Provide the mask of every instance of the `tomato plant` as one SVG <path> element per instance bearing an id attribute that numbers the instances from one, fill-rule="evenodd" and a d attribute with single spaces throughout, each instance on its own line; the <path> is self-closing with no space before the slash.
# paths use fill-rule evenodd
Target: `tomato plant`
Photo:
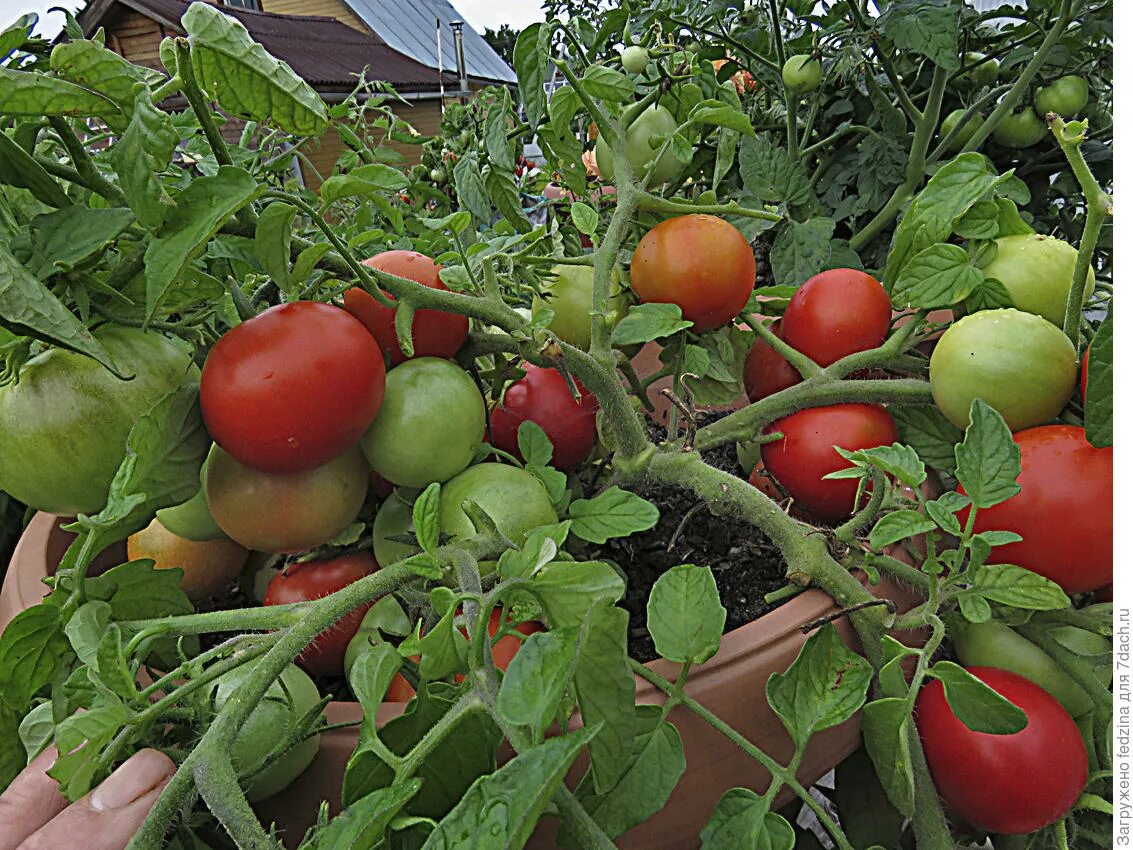
<path id="1" fill-rule="evenodd" d="M 1077 369 L 1077 351 L 1058 327 L 1035 315 L 1012 309 L 983 310 L 965 317 L 949 327 L 937 342 L 931 357 L 929 374 L 933 398 L 943 414 L 959 428 L 967 425 L 971 403 L 976 398 L 983 399 L 1001 414 L 1013 432 L 1050 421 L 1061 411 L 1073 391 Z"/>
<path id="2" fill-rule="evenodd" d="M 1067 593 L 1096 590 L 1113 581 L 1113 448 L 1095 448 L 1087 441 L 1083 428 L 1065 425 L 1049 425 L 1020 431 L 1013 436 L 1020 453 L 1019 493 L 1000 503 L 977 511 L 974 529 L 978 532 L 996 530 L 1018 533 L 1023 540 L 994 548 L 989 563 L 1008 563 L 1022 566 L 1058 583 Z M 1066 523 L 1067 506 L 1073 506 L 1075 521 Z"/>
<path id="3" fill-rule="evenodd" d="M 318 734 L 309 735 L 301 720 L 321 702 L 318 690 L 311 678 L 294 665 L 287 665 L 270 687 L 264 697 L 255 704 L 231 745 L 231 758 L 238 772 L 247 776 L 243 783 L 248 800 L 254 802 L 273 796 L 293 782 L 313 761 L 319 749 Z M 249 677 L 250 667 L 235 668 L 215 681 L 212 693 L 212 702 L 217 712 L 223 711 L 226 705 L 235 698 L 239 699 Z"/>
<path id="4" fill-rule="evenodd" d="M 1062 328 L 1078 255 L 1072 246 L 1062 240 L 1037 234 L 1022 234 L 997 238 L 995 256 L 983 269 L 985 275 L 998 279 L 1008 291 L 1015 308 L 1044 317 L 1057 327 Z M 1084 297 L 1088 298 L 1094 288 L 1094 274 L 1092 269 L 1088 272 Z"/>
<path id="5" fill-rule="evenodd" d="M 560 470 L 572 470 L 588 458 L 597 442 L 596 414 L 598 409 L 597 401 L 591 392 L 579 384 L 580 398 L 576 400 L 562 375 L 556 369 L 524 364 L 525 376 L 509 386 L 499 404 L 493 409 L 489 420 L 492 444 L 517 458 L 521 457 L 518 432 L 523 421 L 532 421 L 543 429 L 554 447 L 551 465 Z"/>
<path id="6" fill-rule="evenodd" d="M 353 552 L 327 559 L 307 561 L 287 566 L 271 580 L 264 601 L 265 606 L 302 602 L 327 596 L 368 575 L 378 569 L 378 563 L 369 552 Z M 353 610 L 340 619 L 330 628 L 320 633 L 298 656 L 297 663 L 313 676 L 342 675 L 347 646 L 357 631 L 369 606 L 365 605 Z"/>
<path id="7" fill-rule="evenodd" d="M 852 269 L 836 269 L 820 273 L 807 281 L 792 296 L 782 319 L 782 337 L 785 342 L 808 356 L 820 366 L 826 366 L 852 353 L 878 347 L 883 342 L 888 331 L 892 307 L 888 294 L 877 280 L 866 273 Z"/>
<path id="8" fill-rule="evenodd" d="M 801 382 L 801 374 L 792 366 L 765 341 L 758 336 L 745 358 L 743 374 L 743 381 L 746 393 L 750 401 L 754 402 Z M 778 337 L 782 338 L 782 323 L 778 320 L 773 322 L 770 329 Z"/>
<path id="9" fill-rule="evenodd" d="M 451 358 L 460 349 L 468 335 L 469 321 L 466 316 L 437 310 L 422 309 L 414 312 L 411 335 L 415 357 Z M 346 291 L 344 298 L 346 310 L 366 326 L 388 358 L 390 366 L 396 366 L 407 359 L 398 342 L 395 327 L 395 308 L 381 304 L 360 287 L 354 287 Z M 439 276 L 440 268 L 428 257 L 414 251 L 394 250 L 375 255 L 364 261 L 365 265 L 400 277 L 407 278 L 433 289 L 448 291 Z"/>
<path id="10" fill-rule="evenodd" d="M 248 557 L 248 549 L 227 538 L 203 541 L 193 541 L 174 534 L 155 517 L 146 528 L 130 536 L 127 541 L 127 553 L 130 560 L 151 558 L 158 569 L 178 568 L 182 570 L 181 585 L 191 600 L 197 601 L 213 596 L 235 582 Z"/>
<path id="11" fill-rule="evenodd" d="M 95 334 L 123 374 L 133 376 L 131 380 L 120 379 L 90 357 L 55 347 L 32 358 L 20 369 L 18 382 L 0 386 L 0 429 L 4 436 L 0 450 L 0 488 L 24 503 L 43 511 L 67 515 L 98 512 L 105 504 L 110 483 L 125 454 L 126 437 L 137 418 L 172 389 L 200 378 L 188 347 L 159 334 L 121 327 L 106 327 Z"/>
<path id="12" fill-rule="evenodd" d="M 1027 726 L 1014 734 L 990 734 L 972 731 L 957 718 L 947 702 L 941 680 L 930 681 L 917 696 L 916 722 L 929 767 L 941 796 L 956 815 L 990 832 L 1013 835 L 1031 833 L 1064 817 L 1077 801 L 1085 785 L 1088 767 L 1085 747 L 1074 721 L 1056 700 L 1037 685 L 1016 674 L 995 668 L 975 667 L 967 671 L 1025 712 Z"/>
<path id="13" fill-rule="evenodd" d="M 495 523 L 499 531 L 512 540 L 521 540 L 532 528 L 557 522 L 558 517 L 543 484 L 531 473 L 510 465 L 498 463 L 480 463 L 462 472 L 442 486 L 440 500 L 440 526 L 442 531 L 460 538 L 469 537 L 475 532 L 475 527 L 463 510 L 464 503 L 470 501 L 479 506 Z"/>
<path id="14" fill-rule="evenodd" d="M 201 411 L 212 438 L 243 465 L 268 473 L 296 473 L 324 464 L 356 444 L 380 407 L 385 387 L 385 371 L 380 349 L 364 326 L 346 311 L 318 302 L 296 302 L 274 306 L 236 326 L 222 337 L 209 352 L 201 377 Z"/>
<path id="15" fill-rule="evenodd" d="M 716 216 L 697 214 L 668 219 L 655 226 L 642 238 L 634 252 L 630 269 L 632 289 L 643 302 L 671 303 L 680 306 L 685 319 L 693 322 L 693 331 L 699 333 L 719 327 L 734 319 L 746 302 L 754 287 L 756 268 L 755 259 L 749 244 L 734 226 Z"/>
<path id="16" fill-rule="evenodd" d="M 796 94 L 806 94 L 818 88 L 822 78 L 822 69 L 820 60 L 808 54 L 798 54 L 788 58 L 783 65 L 782 72 L 783 81 L 788 90 Z"/>
<path id="17" fill-rule="evenodd" d="M 801 507 L 821 520 L 834 521 L 846 518 L 853 512 L 858 482 L 852 479 L 823 480 L 829 473 L 848 468 L 850 464 L 834 450 L 836 446 L 849 451 L 888 445 L 897 441 L 898 433 L 892 417 L 880 406 L 862 404 L 844 404 L 802 410 L 767 426 L 767 433 L 782 432 L 783 438 L 762 445 L 761 453 L 766 469 Z"/>
<path id="18" fill-rule="evenodd" d="M 671 112 L 662 105 L 653 105 L 644 110 L 628 129 L 626 133 L 626 154 L 635 180 L 642 180 L 646 176 L 651 162 L 656 161 L 650 183 L 655 186 L 673 181 L 681 172 L 681 164 L 670 148 L 662 151 L 663 139 L 677 131 L 677 123 Z M 606 180 L 614 180 L 613 157 L 605 138 L 599 137 L 595 149 L 599 171 Z"/>
<path id="19" fill-rule="evenodd" d="M 1079 75 L 1067 75 L 1055 80 L 1048 85 L 1039 87 L 1035 96 L 1034 105 L 1036 112 L 1041 116 L 1053 113 L 1066 118 L 1073 118 L 1078 116 L 1087 104 L 1089 97 L 1089 89 L 1087 81 Z"/>
<path id="20" fill-rule="evenodd" d="M 209 509 L 223 531 L 231 538 L 245 547 L 265 552 L 297 552 L 327 543 L 339 535 L 356 517 L 364 501 L 368 486 L 368 469 L 360 451 L 354 447 L 315 469 L 291 473 L 268 473 L 246 467 L 218 446 L 214 446 L 210 453 L 205 481 L 205 492 Z"/>
<path id="21" fill-rule="evenodd" d="M 388 481 L 399 486 L 422 487 L 435 481 L 445 481 L 467 467 L 483 437 L 486 421 L 484 401 L 476 382 L 454 362 L 424 356 L 410 360 L 391 370 L 387 379 L 386 397 L 381 410 L 363 436 L 361 447 L 372 468 Z"/>

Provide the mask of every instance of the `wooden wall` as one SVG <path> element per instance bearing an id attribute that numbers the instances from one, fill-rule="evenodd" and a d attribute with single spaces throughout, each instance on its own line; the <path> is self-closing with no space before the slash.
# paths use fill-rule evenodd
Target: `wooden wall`
<path id="1" fill-rule="evenodd" d="M 166 31 L 163 25 L 152 19 L 135 11 L 119 7 L 122 11 L 106 24 L 107 37 L 106 46 L 127 58 L 132 62 L 158 70 L 163 70 L 159 56 L 159 44 L 165 36 L 175 34 Z"/>
<path id="2" fill-rule="evenodd" d="M 343 0 L 261 0 L 261 5 L 264 12 L 288 15 L 323 16 L 335 18 L 349 26 L 362 32 L 370 33 L 371 29 L 360 20 Z"/>

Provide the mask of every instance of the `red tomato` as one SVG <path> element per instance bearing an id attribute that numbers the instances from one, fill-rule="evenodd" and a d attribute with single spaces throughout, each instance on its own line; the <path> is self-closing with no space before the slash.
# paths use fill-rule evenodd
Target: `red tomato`
<path id="1" fill-rule="evenodd" d="M 288 567 L 272 579 L 264 599 L 264 606 L 302 602 L 327 596 L 376 571 L 379 566 L 371 553 L 359 551 L 321 561 L 310 561 Z M 353 610 L 338 621 L 335 625 L 319 634 L 297 659 L 297 663 L 312 675 L 342 675 L 347 647 L 372 603 L 368 603 Z"/>
<path id="2" fill-rule="evenodd" d="M 598 405 L 595 396 L 579 384 L 580 400 L 574 399 L 564 377 L 554 368 L 542 368 L 529 364 L 523 364 L 527 375 L 508 388 L 501 403 L 495 407 L 490 418 L 491 440 L 494 446 L 519 458 L 518 430 L 523 421 L 530 420 L 542 428 L 554 447 L 551 465 L 566 472 L 576 467 L 588 458 L 597 440 L 596 417 Z"/>
<path id="3" fill-rule="evenodd" d="M 745 390 L 750 401 L 754 402 L 794 385 L 803 380 L 797 370 L 793 367 L 766 342 L 760 336 L 755 341 L 745 360 L 743 375 Z M 772 324 L 771 329 L 775 336 L 782 338 L 782 323 L 777 320 Z"/>
<path id="4" fill-rule="evenodd" d="M 892 309 L 888 294 L 877 280 L 864 272 L 852 269 L 834 269 L 816 275 L 801 286 L 791 298 L 782 320 L 782 338 L 794 348 L 805 354 L 821 366 L 827 366 L 847 355 L 879 346 L 887 336 Z"/>
<path id="5" fill-rule="evenodd" d="M 666 220 L 652 228 L 638 244 L 631 261 L 631 287 L 643 302 L 673 303 L 680 306 L 685 319 L 693 322 L 692 331 L 699 333 L 721 327 L 734 319 L 744 306 L 754 287 L 756 268 L 754 255 L 748 242 L 736 228 L 722 218 L 703 214 L 692 214 Z"/>
<path id="6" fill-rule="evenodd" d="M 447 359 L 452 357 L 463 344 L 468 335 L 469 321 L 466 316 L 437 310 L 423 309 L 415 311 L 412 327 L 414 357 L 433 356 Z M 361 288 L 353 288 L 344 293 L 345 308 L 367 327 L 382 349 L 388 355 L 391 368 L 407 359 L 397 340 L 395 326 L 395 309 L 381 304 Z M 365 265 L 397 276 L 413 280 L 429 288 L 448 291 L 439 276 L 440 269 L 429 257 L 413 251 L 395 250 L 378 254 L 364 261 Z"/>
<path id="7" fill-rule="evenodd" d="M 1028 725 L 1016 734 L 1000 735 L 970 731 L 952 712 L 939 679 L 930 681 L 918 694 L 914 716 L 929 768 L 940 796 L 958 816 L 987 831 L 1003 834 L 1027 834 L 1060 820 L 1072 809 L 1085 787 L 1088 767 L 1085 747 L 1077 726 L 1063 707 L 1041 687 L 1012 672 L 988 667 L 970 667 L 968 671 L 1026 713 Z"/>
<path id="8" fill-rule="evenodd" d="M 1080 387 L 1081 397 L 1084 404 L 1086 398 L 1088 379 L 1088 363 L 1090 350 L 1088 346 L 1083 355 L 1081 363 Z"/>
<path id="9" fill-rule="evenodd" d="M 1113 448 L 1095 448 L 1086 441 L 1084 428 L 1066 425 L 1046 425 L 1020 431 L 1012 435 L 1020 450 L 1021 471 L 1017 480 L 1021 492 L 1003 502 L 977 512 L 974 531 L 1006 530 L 1022 535 L 1023 541 L 995 547 L 987 563 L 1007 563 L 1024 567 L 1058 583 L 1067 593 L 1095 590 L 1113 582 Z M 967 510 L 960 514 L 962 524 L 967 521 Z"/>
<path id="10" fill-rule="evenodd" d="M 803 410 L 767 425 L 766 433 L 783 432 L 783 438 L 763 445 L 760 450 L 767 470 L 804 510 L 821 520 L 831 522 L 846 518 L 852 513 L 858 482 L 854 479 L 823 480 L 824 475 L 850 467 L 850 463 L 835 451 L 835 446 L 851 451 L 893 444 L 900 438 L 894 420 L 883 407 L 864 404 L 841 404 Z"/>
<path id="11" fill-rule="evenodd" d="M 356 445 L 381 406 L 385 385 L 385 369 L 380 350 L 362 324 L 338 307 L 316 302 L 302 301 L 274 306 L 225 333 L 211 349 L 202 372 L 200 398 L 204 421 L 215 442 L 242 464 L 258 471 L 277 473 L 305 471 L 320 466 Z"/>

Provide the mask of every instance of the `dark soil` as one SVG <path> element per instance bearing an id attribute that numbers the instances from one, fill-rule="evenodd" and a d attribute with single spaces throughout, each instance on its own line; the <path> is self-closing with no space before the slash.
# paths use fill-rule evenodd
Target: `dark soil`
<path id="1" fill-rule="evenodd" d="M 646 606 L 652 585 L 661 574 L 673 566 L 689 563 L 708 566 L 713 572 L 727 615 L 725 629 L 729 631 L 751 622 L 777 606 L 768 604 L 763 596 L 786 585 L 786 564 L 779 550 L 755 527 L 732 518 L 712 515 L 694 493 L 665 486 L 646 486 L 635 491 L 658 506 L 661 518 L 653 530 L 610 540 L 605 544 L 569 544 L 574 556 L 581 559 L 608 559 L 619 565 L 627 577 L 627 595 L 622 605 L 630 611 L 629 654 L 643 663 L 658 657 L 646 625 Z M 727 444 L 702 453 L 702 458 L 713 467 L 743 477 L 733 445 Z M 653 426 L 653 441 L 663 440 L 660 426 Z M 704 424 L 724 414 L 702 416 Z M 685 517 L 689 517 L 683 528 L 678 529 Z"/>

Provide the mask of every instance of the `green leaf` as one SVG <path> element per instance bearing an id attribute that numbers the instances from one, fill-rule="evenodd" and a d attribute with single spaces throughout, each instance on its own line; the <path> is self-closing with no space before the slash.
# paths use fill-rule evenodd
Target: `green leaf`
<path id="1" fill-rule="evenodd" d="M 165 217 L 174 207 L 175 203 L 167 193 L 159 174 L 169 167 L 174 150 L 180 139 L 169 114 L 154 105 L 147 92 L 138 92 L 132 116 L 126 130 L 110 151 L 110 160 L 128 204 L 140 223 L 151 230 L 159 228 Z"/>
<path id="2" fill-rule="evenodd" d="M 98 670 L 98 650 L 102 637 L 108 626 L 112 611 L 110 605 L 104 601 L 96 600 L 85 603 L 79 607 L 64 627 L 64 631 L 74 652 L 82 663 Z"/>
<path id="3" fill-rule="evenodd" d="M 291 243 L 292 223 L 297 212 L 297 207 L 287 203 L 275 201 L 259 213 L 255 234 L 255 252 L 264 269 L 280 289 L 289 295 L 294 293 L 294 282 L 291 277 L 290 247 Z"/>
<path id="4" fill-rule="evenodd" d="M 885 698 L 867 703 L 862 710 L 861 728 L 866 749 L 889 799 L 898 812 L 911 819 L 915 813 L 914 794 L 914 781 L 909 742 L 910 728 L 909 703 L 903 698 Z"/>
<path id="5" fill-rule="evenodd" d="M 0 245 L 0 327 L 19 335 L 26 335 L 89 356 L 119 375 L 111 357 L 90 332 L 45 285 L 33 276 L 8 250 L 4 245 Z"/>
<path id="6" fill-rule="evenodd" d="M 582 88 L 593 97 L 616 103 L 623 103 L 632 99 L 634 91 L 634 83 L 628 76 L 620 71 L 603 65 L 596 64 L 588 66 L 582 78 Z"/>
<path id="7" fill-rule="evenodd" d="M 892 288 L 891 298 L 896 309 L 911 307 L 926 309 L 947 307 L 964 300 L 983 283 L 984 276 L 981 270 L 970 264 L 967 252 L 957 245 L 938 243 L 919 252 L 902 266 L 900 274 Z"/>
<path id="8" fill-rule="evenodd" d="M 524 29 L 517 37 L 513 53 L 513 65 L 517 74 L 520 98 L 524 105 L 525 112 L 531 127 L 538 127 L 544 117 L 547 101 L 543 85 L 550 59 L 550 25 L 543 23 L 534 23 Z M 563 119 L 564 112 L 560 111 L 557 118 L 564 123 L 570 118 Z M 555 122 L 561 136 L 566 130 L 559 127 Z M 552 119 L 556 118 L 556 111 L 552 106 Z"/>
<path id="9" fill-rule="evenodd" d="M 1069 605 L 1069 599 L 1057 584 L 1029 570 L 1010 564 L 998 564 L 982 566 L 972 578 L 972 590 L 989 600 L 1018 608 L 1033 610 L 1061 610 Z"/>
<path id="10" fill-rule="evenodd" d="M 1015 495 L 1021 489 L 1016 482 L 1020 471 L 1020 451 L 1001 415 L 978 397 L 972 402 L 970 424 L 961 443 L 956 447 L 957 477 L 973 504 L 978 508 L 991 507 Z"/>
<path id="11" fill-rule="evenodd" d="M 22 71 L 0 66 L 0 114 L 10 116 L 102 117 L 117 122 L 124 117 L 115 102 L 100 94 L 65 80 L 31 71 Z"/>
<path id="12" fill-rule="evenodd" d="M 54 178 L 26 151 L 5 132 L 0 132 L 0 183 L 28 189 L 42 203 L 55 208 L 62 208 L 70 206 L 72 202 Z"/>
<path id="13" fill-rule="evenodd" d="M 537 735 L 541 735 L 552 722 L 571 678 L 579 633 L 573 629 L 555 629 L 550 631 L 532 634 L 523 640 L 517 653 L 505 671 L 499 693 L 497 706 L 501 717 L 512 725 L 532 727 Z"/>
<path id="14" fill-rule="evenodd" d="M 625 592 L 625 582 L 621 575 L 607 563 L 598 561 L 577 562 L 573 561 L 549 562 L 536 574 L 528 589 L 538 598 L 548 622 L 552 628 L 575 628 L 582 624 L 593 605 L 617 602 Z"/>
<path id="15" fill-rule="evenodd" d="M 714 99 L 709 99 L 698 102 L 689 113 L 687 121 L 691 123 L 700 123 L 732 130 L 750 136 L 755 134 L 749 117 L 736 107 Z"/>
<path id="16" fill-rule="evenodd" d="M 366 740 L 376 735 L 378 710 L 389 687 L 402 665 L 402 658 L 393 645 L 372 634 L 367 645 L 355 660 L 349 671 L 349 680 L 351 689 L 361 705 L 364 719 L 361 729 L 362 740 Z"/>
<path id="17" fill-rule="evenodd" d="M 533 226 L 527 218 L 520 201 L 518 186 L 512 169 L 493 165 L 485 176 L 485 184 L 493 205 L 515 229 L 518 233 L 529 233 Z"/>
<path id="18" fill-rule="evenodd" d="M 292 271 L 292 280 L 296 283 L 306 282 L 317 264 L 333 247 L 330 243 L 320 242 L 309 246 L 301 251 L 295 261 Z"/>
<path id="19" fill-rule="evenodd" d="M 20 741 L 27 755 L 27 764 L 53 740 L 55 727 L 53 715 L 53 705 L 51 701 L 45 701 L 36 706 L 19 721 L 18 732 Z M 0 789 L 6 784 L 6 758 L 13 757 L 6 745 L 11 745 L 9 740 L 0 739 Z M 8 730 L 9 716 L 16 716 L 5 706 L 0 703 L 0 729 Z M 21 762 L 20 769 L 25 765 Z"/>
<path id="20" fill-rule="evenodd" d="M 132 114 L 135 104 L 135 88 L 140 84 L 147 93 L 150 84 L 164 79 L 163 75 L 143 66 L 133 64 L 122 56 L 94 41 L 83 39 L 57 43 L 52 50 L 50 61 L 51 68 L 63 78 L 103 95 L 115 103 L 124 115 L 113 122 L 121 129 Z"/>
<path id="21" fill-rule="evenodd" d="M 906 646 L 899 641 L 888 635 L 882 635 L 882 643 L 884 662 L 878 674 L 878 681 L 884 695 L 892 697 L 903 697 L 908 693 L 909 688 L 905 675 L 903 663 L 906 658 L 919 654 L 919 651 Z"/>
<path id="22" fill-rule="evenodd" d="M 96 577 L 86 579 L 84 586 L 90 599 L 104 601 L 110 605 L 113 621 L 124 621 L 194 613 L 194 607 L 181 588 L 179 575 L 176 570 L 156 569 L 152 560 L 144 559 L 132 561 L 119 565 Z"/>
<path id="23" fill-rule="evenodd" d="M 177 196 L 174 208 L 166 217 L 158 236 L 149 243 L 145 253 L 147 316 L 152 318 L 168 290 L 194 259 L 203 253 L 209 241 L 229 218 L 257 197 L 262 187 L 247 171 L 231 166 L 221 166 L 216 175 L 197 178 Z M 205 4 L 195 4 L 189 9 L 208 8 Z"/>
<path id="24" fill-rule="evenodd" d="M 60 272 L 72 271 L 83 261 L 103 251 L 135 220 L 131 210 L 119 208 L 106 209 L 69 206 L 51 213 L 39 215 L 31 220 L 32 240 L 39 267 L 35 271 L 41 278 Z"/>
<path id="25" fill-rule="evenodd" d="M 260 122 L 272 121 L 284 131 L 303 136 L 320 136 L 329 124 L 325 105 L 316 92 L 284 63 L 268 54 L 262 45 L 254 41 L 240 22 L 204 2 L 188 6 L 181 23 L 189 37 L 194 74 L 210 100 L 216 100 L 224 110 L 236 116 Z"/>
<path id="26" fill-rule="evenodd" d="M 868 662 L 847 648 L 832 624 L 826 624 L 806 641 L 801 652 L 785 673 L 772 672 L 766 687 L 768 703 L 780 718 L 798 747 L 803 748 L 813 734 L 848 720 L 865 702 L 872 673 Z"/>
<path id="27" fill-rule="evenodd" d="M 1000 207 L 998 201 L 1006 199 L 997 199 L 988 201 L 979 201 L 962 215 L 953 225 L 953 230 L 958 236 L 968 239 L 996 239 L 1000 234 L 999 229 Z M 1013 209 L 1014 205 L 1007 202 Z"/>
<path id="28" fill-rule="evenodd" d="M 959 665 L 949 661 L 939 661 L 929 669 L 929 674 L 937 678 L 942 682 L 948 703 L 955 716 L 971 730 L 989 734 L 1014 734 L 1027 726 L 1027 716 L 1022 710 Z"/>
<path id="29" fill-rule="evenodd" d="M 885 515 L 875 524 L 870 533 L 870 543 L 873 548 L 879 549 L 892 544 L 936 529 L 936 524 L 933 520 L 914 510 L 899 510 Z"/>
<path id="30" fill-rule="evenodd" d="M 926 511 L 928 515 L 943 531 L 958 536 L 963 532 L 956 512 L 971 503 L 968 498 L 957 493 L 947 493 L 938 500 L 929 500 L 926 504 Z M 962 503 L 956 507 L 952 506 L 951 499 L 945 500 L 950 496 L 957 496 Z"/>
<path id="31" fill-rule="evenodd" d="M 572 222 L 579 231 L 589 236 L 593 236 L 596 232 L 599 221 L 599 217 L 597 211 L 591 206 L 584 202 L 575 202 L 571 204 L 570 213 Z"/>
<path id="32" fill-rule="evenodd" d="M 960 67 L 959 54 L 959 21 L 956 7 L 936 0 L 898 0 L 888 4 L 877 22 L 878 27 L 898 48 L 925 56 L 946 71 L 955 71 Z"/>
<path id="33" fill-rule="evenodd" d="M 883 446 L 849 452 L 838 448 L 838 452 L 858 466 L 879 470 L 910 487 L 918 487 L 923 483 L 926 477 L 925 467 L 913 448 L 898 443 L 888 446 Z M 832 474 L 825 477 L 834 477 Z"/>
<path id="34" fill-rule="evenodd" d="M 602 544 L 613 537 L 625 537 L 637 532 L 652 529 L 659 519 L 659 511 L 653 504 L 642 498 L 617 486 L 612 486 L 593 499 L 578 499 L 571 503 L 569 513 L 572 523 L 571 530 L 577 537 L 592 543 Z"/>
<path id="35" fill-rule="evenodd" d="M 23 714 L 35 693 L 48 683 L 62 663 L 64 656 L 71 649 L 64 633 L 60 610 L 56 605 L 41 603 L 26 609 L 13 618 L 0 636 L 0 702 L 19 715 Z"/>
<path id="36" fill-rule="evenodd" d="M 417 793 L 421 787 L 422 780 L 414 778 L 392 786 L 378 789 L 355 801 L 331 819 L 328 825 L 314 834 L 313 843 L 303 843 L 301 850 L 369 850 L 384 843 L 387 829 L 394 818 Z"/>
<path id="37" fill-rule="evenodd" d="M 734 165 L 740 141 L 740 135 L 737 131 L 723 127 L 720 132 L 716 148 L 716 155 L 713 168 L 712 185 L 713 190 L 717 189 Z"/>
<path id="38" fill-rule="evenodd" d="M 1113 321 L 1111 311 L 1099 328 L 1089 348 L 1089 358 L 1087 363 L 1088 375 L 1085 403 L 1085 424 L 1087 440 L 1097 448 L 1113 446 Z"/>
<path id="39" fill-rule="evenodd" d="M 900 848 L 905 818 L 893 806 L 889 800 L 865 749 L 860 747 L 836 766 L 835 775 L 834 801 L 837 807 L 839 820 L 851 846 L 857 848 L 873 847 Z"/>
<path id="40" fill-rule="evenodd" d="M 414 528 L 418 543 L 424 551 L 431 553 L 439 544 L 440 538 L 440 485 L 434 481 L 415 500 L 412 513 Z"/>
<path id="41" fill-rule="evenodd" d="M 454 168 L 455 186 L 461 205 L 484 223 L 490 223 L 492 202 L 485 182 L 480 172 L 479 164 L 474 152 L 469 151 L 462 156 Z"/>
<path id="42" fill-rule="evenodd" d="M 758 840 L 763 837 L 765 819 L 771 802 L 747 788 L 732 788 L 721 797 L 707 823 L 700 833 L 701 850 L 756 850 Z"/>
<path id="43" fill-rule="evenodd" d="M 974 623 L 981 623 L 988 622 L 992 616 L 992 609 L 985 598 L 972 591 L 965 591 L 958 594 L 956 598 L 962 615 L 968 621 Z"/>
<path id="44" fill-rule="evenodd" d="M 539 467 L 549 465 L 553 454 L 553 445 L 541 427 L 532 420 L 525 420 L 520 424 L 517 435 L 520 452 L 524 461 L 531 466 Z"/>
<path id="45" fill-rule="evenodd" d="M 739 169 L 744 188 L 759 200 L 771 202 L 785 202 L 795 206 L 813 201 L 813 195 L 808 176 L 797 159 L 790 156 L 785 149 L 776 146 L 763 137 L 757 135 L 742 138 L 739 151 Z"/>
<path id="46" fill-rule="evenodd" d="M 57 726 L 55 738 L 60 756 L 47 773 L 60 783 L 60 789 L 66 798 L 73 801 L 82 797 L 109 772 L 100 758 L 102 752 L 125 725 L 129 716 L 125 705 L 116 698 L 101 693 L 96 702 L 85 711 L 73 714 Z"/>
<path id="47" fill-rule="evenodd" d="M 701 664 L 712 657 L 718 650 L 726 619 L 726 610 L 721 603 L 716 583 L 710 569 L 689 564 L 672 567 L 661 575 L 651 588 L 647 605 L 647 625 L 659 655 L 673 662 Z"/>
<path id="48" fill-rule="evenodd" d="M 464 667 L 468 641 L 458 632 L 454 623 L 455 605 L 451 605 L 434 627 L 417 642 L 421 657 L 419 667 L 422 678 L 428 680 L 440 679 L 453 673 Z"/>
<path id="49" fill-rule="evenodd" d="M 628 611 L 600 603 L 594 605 L 583 623 L 574 677 L 574 685 L 584 725 L 594 734 L 589 746 L 595 790 L 599 793 L 606 793 L 618 783 L 632 755 L 635 725 L 634 704 L 636 687 L 627 656 Z"/>
<path id="50" fill-rule="evenodd" d="M 790 221 L 785 222 L 770 251 L 770 260 L 775 281 L 780 285 L 800 286 L 826 267 L 832 251 L 832 239 L 835 223 L 831 218 L 820 217 L 801 223 Z"/>
<path id="51" fill-rule="evenodd" d="M 398 191 L 408 185 L 408 179 L 404 172 L 380 163 L 360 165 L 346 173 L 329 177 L 320 188 L 320 196 L 324 206 L 343 198 L 363 195 L 377 191 Z"/>
<path id="52" fill-rule="evenodd" d="M 927 465 L 950 474 L 954 473 L 956 465 L 955 446 L 963 437 L 963 432 L 943 416 L 935 405 L 901 405 L 889 409 L 898 427 L 902 442 L 911 446 Z"/>
<path id="53" fill-rule="evenodd" d="M 645 304 L 631 306 L 627 315 L 614 327 L 611 340 L 615 346 L 632 345 L 666 337 L 693 326 L 692 322 L 683 319 L 681 309 L 678 305 L 665 303 L 652 302 Z"/>
<path id="54" fill-rule="evenodd" d="M 1006 198 L 996 198 L 996 202 L 998 213 L 996 233 L 998 237 L 1013 235 L 1027 235 L 1035 232 L 1033 228 L 1023 220 L 1015 203 Z"/>

